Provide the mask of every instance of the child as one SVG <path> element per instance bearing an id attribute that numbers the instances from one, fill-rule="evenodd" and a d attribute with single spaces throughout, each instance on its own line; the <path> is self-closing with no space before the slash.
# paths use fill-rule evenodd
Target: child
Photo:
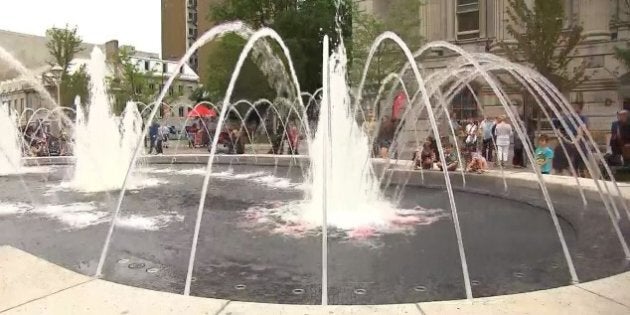
<path id="1" fill-rule="evenodd" d="M 479 174 L 481 174 L 487 170 L 487 162 L 485 158 L 480 154 L 476 152 L 472 152 L 472 158 L 466 169 L 467 172 L 475 172 Z"/>
<path id="2" fill-rule="evenodd" d="M 421 168 L 425 170 L 430 170 L 433 166 L 433 162 L 435 158 L 435 154 L 431 148 L 431 142 L 427 141 L 423 145 L 422 149 L 415 152 L 414 154 L 415 168 L 416 170 Z"/>
<path id="3" fill-rule="evenodd" d="M 447 171 L 454 171 L 457 169 L 458 165 L 458 161 L 457 156 L 455 152 L 453 152 L 453 148 L 452 144 L 448 143 L 444 146 L 444 148 L 445 162 Z M 444 167 L 441 160 L 438 160 L 437 165 L 440 170 L 444 170 Z"/>
<path id="4" fill-rule="evenodd" d="M 548 147 L 548 137 L 545 135 L 540 135 L 538 142 L 538 146 L 535 151 L 537 165 L 539 166 L 542 174 L 550 174 L 552 167 L 552 161 L 554 157 L 554 151 Z"/>

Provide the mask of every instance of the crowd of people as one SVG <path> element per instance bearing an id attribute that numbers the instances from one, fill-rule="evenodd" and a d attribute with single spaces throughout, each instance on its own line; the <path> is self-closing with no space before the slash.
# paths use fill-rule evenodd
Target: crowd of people
<path id="1" fill-rule="evenodd" d="M 463 121 L 450 120 L 451 125 L 456 135 L 451 141 L 450 137 L 440 137 L 443 148 L 444 160 L 440 158 L 436 140 L 432 137 L 428 137 L 422 146 L 415 151 L 412 158 L 416 169 L 454 171 L 461 168 L 468 172 L 483 173 L 491 167 L 506 168 L 511 161 L 512 168 L 525 168 L 524 143 L 516 133 L 514 128 L 505 115 L 496 117 L 487 117 L 480 119 L 467 119 Z M 532 143 L 535 162 L 542 174 L 550 174 L 588 176 L 587 168 L 584 159 L 592 149 L 590 142 L 585 140 L 585 132 L 588 128 L 588 119 L 581 114 L 582 107 L 576 105 L 575 109 L 579 120 L 571 119 L 567 116 L 555 119 L 551 122 L 560 135 L 554 148 L 550 147 L 552 138 L 543 133 L 536 138 L 532 139 Z M 630 161 L 630 122 L 627 111 L 621 111 L 618 116 L 618 121 L 613 124 L 612 129 L 611 146 L 614 154 L 625 157 Z M 378 146 L 385 146 L 390 143 L 382 143 Z M 453 141 L 458 141 L 455 146 Z M 458 146 L 459 152 L 455 150 Z"/>
<path id="2" fill-rule="evenodd" d="M 40 121 L 38 121 L 26 126 L 21 127 L 20 131 L 23 136 L 22 140 L 22 152 L 24 156 L 40 157 L 45 156 L 58 156 L 71 155 L 70 145 L 71 139 L 64 128 L 59 129 L 57 132 L 53 132 L 50 127 L 50 126 Z"/>

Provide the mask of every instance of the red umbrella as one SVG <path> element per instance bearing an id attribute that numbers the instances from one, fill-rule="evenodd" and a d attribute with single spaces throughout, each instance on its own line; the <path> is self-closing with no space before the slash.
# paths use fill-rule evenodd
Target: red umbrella
<path id="1" fill-rule="evenodd" d="M 217 115 L 216 111 L 207 107 L 202 104 L 197 104 L 193 109 L 189 111 L 187 117 L 191 118 L 200 117 L 216 117 Z"/>

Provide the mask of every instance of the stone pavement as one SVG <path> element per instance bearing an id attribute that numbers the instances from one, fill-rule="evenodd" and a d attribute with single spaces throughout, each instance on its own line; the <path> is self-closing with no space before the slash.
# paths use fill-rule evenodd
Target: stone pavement
<path id="1" fill-rule="evenodd" d="M 622 315 L 630 315 L 630 272 L 608 278 L 586 283 L 553 289 L 526 293 L 468 300 L 433 302 L 415 304 L 331 306 L 262 304 L 186 296 L 131 287 L 84 276 L 67 270 L 12 247 L 2 246 L 0 250 L 0 314 L 188 314 L 209 314 L 218 315 L 261 314 L 311 315 L 352 314 L 360 315 L 379 314 L 391 314 L 444 315 L 455 314 L 478 315 L 511 314 Z"/>

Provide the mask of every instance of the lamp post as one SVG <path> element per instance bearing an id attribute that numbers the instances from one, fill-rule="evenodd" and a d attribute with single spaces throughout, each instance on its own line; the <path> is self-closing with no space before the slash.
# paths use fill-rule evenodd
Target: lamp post
<path id="1" fill-rule="evenodd" d="M 50 82 L 55 85 L 57 93 L 57 104 L 61 106 L 61 98 L 60 89 L 61 81 L 64 70 L 60 65 L 56 64 L 49 70 L 49 72 L 45 74 L 46 77 L 49 81 Z"/>

